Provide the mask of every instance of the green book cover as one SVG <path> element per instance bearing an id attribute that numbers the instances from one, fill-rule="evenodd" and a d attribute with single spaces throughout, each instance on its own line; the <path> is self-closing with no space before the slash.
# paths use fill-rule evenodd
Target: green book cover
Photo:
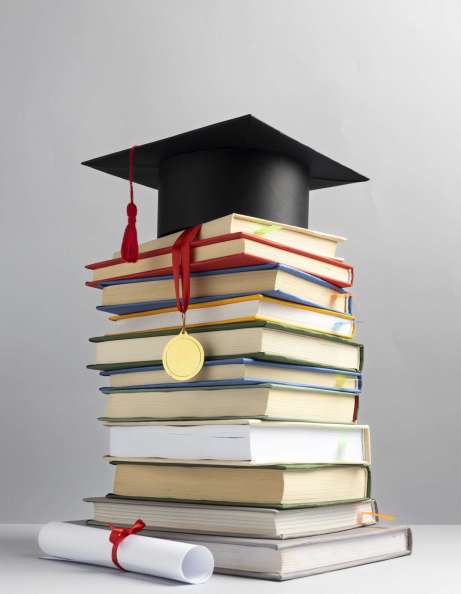
<path id="1" fill-rule="evenodd" d="M 102 388 L 103 394 L 125 394 L 129 397 L 130 394 L 153 392 L 202 391 L 244 390 L 249 391 L 262 388 L 296 392 L 304 392 L 340 396 L 353 397 L 358 398 L 357 394 L 352 392 L 312 388 L 286 384 L 275 384 L 268 382 L 258 384 L 248 385 L 236 385 L 236 384 L 209 386 L 198 388 L 194 386 L 182 386 L 178 388 L 173 387 L 161 388 Z M 198 417 L 114 417 L 102 416 L 97 418 L 99 421 L 111 423 L 124 422 L 141 422 L 161 420 L 162 421 L 191 421 L 198 420 Z M 289 421 L 298 422 L 299 418 L 289 419 L 285 417 L 281 418 L 267 415 L 252 415 L 252 419 L 271 421 Z M 212 420 L 247 419 L 248 415 L 244 416 L 232 415 L 233 416 L 207 417 L 200 416 L 200 420 Z M 306 418 L 303 421 L 309 422 Z"/>
<path id="2" fill-rule="evenodd" d="M 288 509 L 310 507 L 319 507 L 336 504 L 363 501 L 370 498 L 371 492 L 371 475 L 369 466 L 364 465 L 342 464 L 277 464 L 260 466 L 255 465 L 240 467 L 237 465 L 202 464 L 194 462 L 186 466 L 200 467 L 237 468 L 245 468 L 252 470 L 259 468 L 281 470 L 286 472 L 303 470 L 307 471 L 320 468 L 333 467 L 360 467 L 366 470 L 367 480 L 366 492 L 364 496 L 356 499 L 338 500 L 333 501 L 329 500 L 313 503 L 298 503 L 294 504 L 266 502 L 256 503 L 228 501 L 202 500 L 190 500 L 174 498 L 137 497 L 127 496 L 123 496 L 111 493 L 107 494 L 107 497 L 123 500 L 129 499 L 154 501 L 187 502 L 218 505 L 240 505 L 248 507 L 268 507 L 276 509 Z M 124 464 L 137 465 L 174 466 L 184 467 L 185 465 L 181 463 L 169 462 L 162 463 L 118 460 L 111 460 L 110 463 L 114 465 Z"/>
<path id="3" fill-rule="evenodd" d="M 221 331 L 261 327 L 283 332 L 306 336 L 311 336 L 324 340 L 342 344 L 352 345 L 359 348 L 360 355 L 359 372 L 363 366 L 363 345 L 351 340 L 314 331 L 295 328 L 282 324 L 263 321 L 257 321 L 212 325 L 188 329 L 191 334 L 213 331 Z M 144 337 L 177 335 L 177 328 L 176 329 L 162 330 L 107 335 L 89 338 L 90 342 L 96 343 L 120 340 L 129 340 Z M 93 364 L 86 366 L 90 369 L 106 371 L 127 368 L 142 367 L 161 364 L 161 360 L 149 360 L 147 361 L 140 361 L 105 364 Z M 240 353 L 234 356 L 229 356 L 225 358 L 242 358 L 242 357 L 293 364 L 301 364 L 300 359 L 272 355 L 262 352 L 256 353 Z M 329 366 L 320 364 L 315 361 L 308 361 L 302 360 L 302 364 L 328 368 Z M 209 357 L 208 360 L 218 359 L 222 357 Z"/>

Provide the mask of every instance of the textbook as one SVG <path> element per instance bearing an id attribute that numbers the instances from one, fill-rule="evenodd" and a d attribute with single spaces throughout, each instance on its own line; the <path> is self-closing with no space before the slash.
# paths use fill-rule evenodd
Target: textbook
<path id="1" fill-rule="evenodd" d="M 231 268 L 275 262 L 288 265 L 323 279 L 341 287 L 350 287 L 353 281 L 353 267 L 337 259 L 318 256 L 293 247 L 286 247 L 258 236 L 252 236 L 240 232 L 202 240 L 191 243 L 191 271 Z M 92 280 L 86 283 L 90 286 L 96 286 L 103 280 L 141 277 L 151 275 L 172 274 L 172 248 L 168 247 L 141 253 L 136 263 L 126 262 L 120 258 L 92 263 L 85 267 L 93 272 Z"/>
<path id="2" fill-rule="evenodd" d="M 290 326 L 313 330 L 347 338 L 352 338 L 355 333 L 355 317 L 331 311 L 274 299 L 260 294 L 245 296 L 193 304 L 189 307 L 187 315 L 187 328 L 211 324 L 245 322 L 259 320 L 285 324 Z M 181 314 L 175 306 L 166 308 L 110 317 L 112 323 L 109 333 L 133 332 L 171 328 L 180 328 L 182 324 Z"/>
<path id="3" fill-rule="evenodd" d="M 167 533 L 155 530 L 143 530 L 142 535 L 203 545 L 211 551 L 215 560 L 214 572 L 277 581 L 288 580 L 391 559 L 412 554 L 412 536 L 410 528 L 399 526 L 383 526 L 377 525 L 362 527 L 330 534 L 318 535 L 281 540 L 277 539 L 255 538 L 175 532 Z M 108 527 L 92 521 L 86 521 L 92 525 L 97 525 L 104 530 Z"/>
<path id="4" fill-rule="evenodd" d="M 358 371 L 362 369 L 362 345 L 349 340 L 316 332 L 292 328 L 270 322 L 256 321 L 255 322 L 213 325 L 190 328 L 190 332 L 200 341 L 208 358 L 220 357 L 245 356 L 258 359 L 263 359 Z M 89 368 L 102 370 L 116 368 L 136 367 L 159 363 L 165 346 L 177 330 L 166 330 L 108 335 L 91 338 L 90 341 L 96 343 L 96 362 Z"/>
<path id="5" fill-rule="evenodd" d="M 259 466 L 243 462 L 195 461 L 179 462 L 114 457 L 107 459 L 116 466 L 113 490 L 113 495 L 125 497 L 162 500 L 188 501 L 245 505 L 281 508 L 306 507 L 361 500 L 369 498 L 370 483 L 368 466 L 364 465 L 295 464 L 289 465 L 284 464 Z"/>
<path id="6" fill-rule="evenodd" d="M 264 237 L 270 240 L 288 247 L 293 247 L 327 257 L 335 257 L 337 246 L 346 240 L 345 238 L 313 230 L 236 213 L 234 213 L 201 224 L 198 239 L 202 240 L 217 236 L 241 232 L 258 237 Z M 139 253 L 172 246 L 182 232 L 177 232 L 139 244 Z M 120 251 L 113 253 L 113 258 L 120 258 Z"/>
<path id="7" fill-rule="evenodd" d="M 168 460 L 219 460 L 248 461 L 254 464 L 289 464 L 293 463 L 314 464 L 370 464 L 370 440 L 368 427 L 351 424 L 330 424 L 299 422 L 278 422 L 244 419 L 231 419 L 229 420 L 197 421 L 155 421 L 124 425 L 122 421 L 109 427 L 110 440 L 109 456 L 128 458 L 162 458 Z"/>
<path id="8" fill-rule="evenodd" d="M 203 368 L 192 380 L 181 382 L 172 379 L 165 371 L 162 365 L 158 365 L 102 371 L 101 376 L 108 377 L 111 388 L 138 388 L 142 389 L 181 388 L 195 388 L 239 385 L 272 384 L 279 384 L 339 391 L 359 394 L 361 390 L 361 373 L 335 369 L 283 363 L 236 357 L 237 358 L 223 358 L 205 361 Z"/>
<path id="9" fill-rule="evenodd" d="M 94 516 L 90 523 L 131 527 L 138 518 L 142 518 L 148 529 L 165 532 L 161 538 L 168 538 L 168 532 L 181 532 L 262 538 L 283 539 L 323 534 L 375 524 L 376 503 L 372 499 L 356 502 L 306 508 L 280 510 L 273 508 L 167 502 L 108 497 L 91 497 L 83 500 L 93 504 Z"/>
<path id="10" fill-rule="evenodd" d="M 350 315 L 352 310 L 350 294 L 343 289 L 314 276 L 280 264 L 269 263 L 257 266 L 251 266 L 191 273 L 190 278 L 191 304 L 254 294 L 261 294 L 281 300 L 329 309 Z M 146 277 L 99 282 L 98 287 L 102 288 L 102 305 L 98 306 L 98 310 L 114 314 L 122 314 L 176 306 L 174 283 L 171 275 Z"/>
<path id="11" fill-rule="evenodd" d="M 358 395 L 346 392 L 319 390 L 279 384 L 257 384 L 246 386 L 219 386 L 199 388 L 176 387 L 164 388 L 142 388 L 129 390 L 125 388 L 102 388 L 103 393 L 107 394 L 105 401 L 105 416 L 100 418 L 106 425 L 115 424 L 120 421 L 132 422 L 173 419 L 177 420 L 198 419 L 222 419 L 229 418 L 240 419 L 283 420 L 340 423 L 354 423 L 358 415 L 359 399 Z"/>

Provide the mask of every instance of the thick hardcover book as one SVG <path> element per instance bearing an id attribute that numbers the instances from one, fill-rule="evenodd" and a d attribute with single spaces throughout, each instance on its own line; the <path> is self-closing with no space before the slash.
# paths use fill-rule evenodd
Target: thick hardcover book
<path id="1" fill-rule="evenodd" d="M 262 538 L 284 539 L 336 532 L 376 524 L 375 514 L 377 510 L 376 502 L 372 499 L 356 502 L 306 508 L 281 510 L 273 508 L 165 502 L 107 497 L 94 497 L 83 500 L 93 504 L 94 510 L 93 522 L 97 523 L 127 527 L 131 526 L 138 518 L 142 518 L 148 529 L 165 532 L 165 538 L 171 532 L 181 532 Z"/>
<path id="2" fill-rule="evenodd" d="M 188 501 L 206 503 L 273 507 L 278 509 L 307 507 L 362 500 L 370 497 L 370 471 L 368 465 L 328 464 L 256 464 L 249 462 L 242 462 L 195 460 L 168 460 L 160 459 L 107 457 L 108 461 L 116 465 L 113 496 L 159 500 Z"/>
<path id="3" fill-rule="evenodd" d="M 330 257 L 335 257 L 337 244 L 344 242 L 346 238 L 313 230 L 258 218 L 236 213 L 232 213 L 223 217 L 202 223 L 197 239 L 202 240 L 231 233 L 242 232 L 259 237 L 264 237 L 285 246 L 290 246 L 323 256 Z M 182 231 L 178 231 L 140 244 L 138 249 L 142 253 L 161 248 L 172 246 Z M 113 258 L 118 258 L 122 254 L 118 251 L 113 254 Z"/>
<path id="4" fill-rule="evenodd" d="M 361 371 L 363 362 L 363 346 L 350 340 L 317 332 L 298 329 L 264 321 L 246 323 L 213 325 L 193 328 L 189 332 L 195 333 L 202 344 L 207 358 L 226 357 L 243 357 L 348 370 L 353 371 Z M 132 367 L 138 367 L 160 363 L 163 350 L 172 335 L 177 334 L 177 330 L 154 331 L 107 335 L 91 338 L 90 341 L 97 344 L 96 355 L 96 363 L 87 367 L 102 370 Z"/>
<path id="5" fill-rule="evenodd" d="M 110 428 L 109 456 L 172 460 L 250 461 L 255 464 L 290 464 L 294 463 L 311 464 L 370 464 L 370 439 L 368 426 L 349 424 L 343 424 L 273 421 L 264 421 L 253 419 L 222 419 L 218 420 L 158 421 L 127 423 L 120 421 L 113 423 Z"/>
<path id="6" fill-rule="evenodd" d="M 260 383 L 262 384 L 204 387 L 199 388 L 171 386 L 167 388 L 101 388 L 102 393 L 107 394 L 105 416 L 99 419 L 109 426 L 118 422 L 133 423 L 161 420 L 251 419 L 338 423 L 349 423 L 357 421 L 359 398 L 357 394 L 335 390 L 320 390 L 290 385 Z"/>
<path id="7" fill-rule="evenodd" d="M 278 539 L 259 539 L 225 536 L 203 535 L 188 533 L 169 533 L 167 538 L 206 546 L 213 554 L 215 561 L 215 572 L 271 580 L 280 581 L 313 575 L 409 555 L 412 550 L 412 539 L 411 530 L 406 527 L 391 527 L 378 525 L 359 528 L 335 533 L 282 540 Z M 160 531 L 145 530 L 140 534 L 165 539 L 165 533 Z M 100 528 L 107 529 L 107 525 L 99 524 Z"/>
<path id="8" fill-rule="evenodd" d="M 191 271 L 212 270 L 262 264 L 273 262 L 288 265 L 323 279 L 340 287 L 350 287 L 353 282 L 353 267 L 335 258 L 328 258 L 302 251 L 293 247 L 286 247 L 263 238 L 241 233 L 234 233 L 193 242 L 191 246 Z M 138 261 L 130 264 L 119 258 L 89 264 L 85 267 L 93 272 L 93 277 L 87 286 L 98 286 L 100 281 L 171 274 L 172 270 L 172 248 L 168 247 L 140 254 Z"/>
<path id="9" fill-rule="evenodd" d="M 216 389 L 221 386 L 248 386 L 268 383 L 295 386 L 299 387 L 359 394 L 362 388 L 362 382 L 361 373 L 335 369 L 283 363 L 236 357 L 237 358 L 222 358 L 205 361 L 204 366 L 197 376 L 192 380 L 184 382 L 179 382 L 172 380 L 165 371 L 162 365 L 156 365 L 101 371 L 100 375 L 109 378 L 110 388 L 100 388 L 105 393 L 110 393 L 111 388 L 132 390 L 159 389 L 189 389 L 209 388 Z"/>
<path id="10" fill-rule="evenodd" d="M 347 314 L 352 314 L 352 296 L 343 289 L 312 275 L 300 271 L 292 267 L 273 263 L 260 265 L 190 273 L 191 304 L 223 299 L 261 293 L 265 296 L 303 305 L 318 307 Z M 96 309 L 114 314 L 124 314 L 176 306 L 174 283 L 172 275 L 150 277 L 146 276 L 132 279 L 101 281 L 97 286 L 102 289 L 102 305 Z"/>

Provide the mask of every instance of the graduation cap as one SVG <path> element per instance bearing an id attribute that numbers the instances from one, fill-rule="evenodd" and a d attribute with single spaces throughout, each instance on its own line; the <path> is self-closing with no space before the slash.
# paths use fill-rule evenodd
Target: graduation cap
<path id="1" fill-rule="evenodd" d="M 367 178 L 280 132 L 251 115 L 236 118 L 86 161 L 85 165 L 130 181 L 131 200 L 127 210 L 129 222 L 125 232 L 123 253 L 129 252 L 127 245 L 135 241 L 137 259 L 136 218 L 136 207 L 133 200 L 133 182 L 158 190 L 158 226 L 157 233 L 159 237 L 235 212 L 278 222 L 304 227 L 308 225 L 309 191 L 368 180 Z"/>

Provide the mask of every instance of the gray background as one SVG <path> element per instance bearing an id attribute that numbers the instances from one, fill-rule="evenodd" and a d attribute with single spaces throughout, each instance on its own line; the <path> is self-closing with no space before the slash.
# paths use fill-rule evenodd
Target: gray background
<path id="1" fill-rule="evenodd" d="M 360 420 L 372 426 L 374 493 L 383 512 L 395 513 L 402 522 L 460 523 L 459 490 L 460 485 L 459 304 L 461 281 L 459 272 L 461 115 L 460 34 L 461 5 L 455 1 L 196 0 L 140 1 L 97 0 L 66 2 L 3 1 L 1 15 L 1 225 L 2 303 L 1 376 L 2 396 L 0 521 L 27 522 L 80 517 L 90 512 L 80 498 L 110 491 L 112 470 L 102 461 L 107 436 L 96 420 L 103 407 L 97 374 L 84 370 L 94 353 L 86 338 L 104 331 L 103 315 L 97 315 L 98 291 L 83 288 L 85 263 L 106 257 L 118 247 L 124 226 L 128 187 L 123 181 L 80 167 L 81 160 L 249 112 L 370 177 L 370 183 L 312 193 L 311 227 L 348 236 L 342 255 L 357 267 L 356 308 L 361 322 L 359 337 L 366 345 L 366 381 Z M 136 195 L 140 213 L 140 237 L 148 240 L 155 230 L 156 193 L 140 187 Z"/>

